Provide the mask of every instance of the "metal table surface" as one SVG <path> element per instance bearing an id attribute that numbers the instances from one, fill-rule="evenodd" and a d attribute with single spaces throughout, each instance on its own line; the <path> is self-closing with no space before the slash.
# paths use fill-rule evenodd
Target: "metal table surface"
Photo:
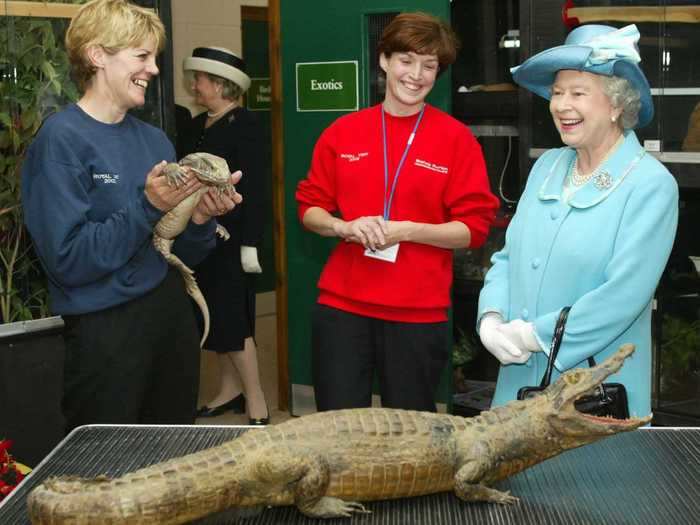
<path id="1" fill-rule="evenodd" d="M 521 499 L 518 504 L 506 506 L 481 503 L 464 503 L 449 493 L 405 499 L 367 503 L 373 513 L 345 519 L 315 520 L 306 518 L 293 507 L 267 508 L 254 517 L 240 521 L 246 525 L 269 524 L 432 524 L 523 524 L 542 525 L 625 524 L 700 524 L 700 428 L 645 428 L 630 433 L 613 436 L 597 443 L 570 451 L 532 467 L 499 483 L 496 488 L 510 491 Z M 0 505 L 0 524 L 9 525 L 29 523 L 26 512 L 26 498 L 29 491 L 47 477 L 67 474 L 91 477 L 102 474 L 117 476 L 144 466 L 216 445 L 247 431 L 244 427 L 222 426 L 149 426 L 91 425 L 78 428 L 68 435 Z M 220 515 L 206 520 L 207 524 L 237 522 Z"/>

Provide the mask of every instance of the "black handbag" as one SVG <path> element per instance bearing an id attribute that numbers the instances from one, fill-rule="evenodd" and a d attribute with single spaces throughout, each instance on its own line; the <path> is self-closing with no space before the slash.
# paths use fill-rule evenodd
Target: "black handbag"
<path id="1" fill-rule="evenodd" d="M 576 409 L 581 412 L 601 417 L 608 416 L 620 419 L 627 419 L 629 415 L 628 401 L 625 386 L 619 383 L 603 383 L 597 387 L 593 394 L 582 397 L 575 402 Z M 555 327 L 554 336 L 552 341 L 546 370 L 539 386 L 528 386 L 520 388 L 517 395 L 517 400 L 523 400 L 535 396 L 545 389 L 550 384 L 556 358 L 563 338 L 564 330 L 570 307 L 565 307 L 561 311 Z M 588 357 L 588 364 L 592 367 L 597 365 L 592 357 Z"/>

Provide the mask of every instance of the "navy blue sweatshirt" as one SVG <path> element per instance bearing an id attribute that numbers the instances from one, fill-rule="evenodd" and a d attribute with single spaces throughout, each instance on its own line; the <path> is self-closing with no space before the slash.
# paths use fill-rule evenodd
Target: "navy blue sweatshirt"
<path id="1" fill-rule="evenodd" d="M 167 263 L 152 245 L 152 228 L 164 214 L 149 203 L 144 194 L 145 176 L 160 160 L 172 161 L 176 158 L 173 146 L 162 131 L 127 114 L 121 123 L 107 124 L 97 121 L 73 104 L 47 119 L 29 149 L 22 168 L 22 201 L 26 223 L 39 257 L 48 275 L 52 312 L 56 314 L 81 314 L 105 309 L 143 295 L 158 285 L 167 273 Z M 215 244 L 215 220 L 202 225 L 191 224 L 178 238 L 173 250 L 188 266 L 200 262 Z"/>

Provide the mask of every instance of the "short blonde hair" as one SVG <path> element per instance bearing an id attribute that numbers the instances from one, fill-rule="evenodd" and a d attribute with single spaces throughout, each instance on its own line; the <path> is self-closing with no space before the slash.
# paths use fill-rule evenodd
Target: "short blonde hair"
<path id="1" fill-rule="evenodd" d="M 165 45 L 165 27 L 154 11 L 134 5 L 126 0 L 91 0 L 80 8 L 71 22 L 65 36 L 65 45 L 72 68 L 73 77 L 80 91 L 85 92 L 96 70 L 87 55 L 87 47 L 98 45 L 111 55 L 130 47 L 135 47 L 149 39 L 153 40 L 159 53 Z"/>

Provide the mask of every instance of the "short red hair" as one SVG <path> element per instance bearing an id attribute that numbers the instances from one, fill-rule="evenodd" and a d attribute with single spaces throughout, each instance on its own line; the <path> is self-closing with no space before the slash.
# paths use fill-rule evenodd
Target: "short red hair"
<path id="1" fill-rule="evenodd" d="M 422 12 L 400 13 L 387 25 L 382 34 L 377 46 L 378 53 L 384 54 L 387 59 L 395 52 L 413 52 L 419 54 L 433 54 L 437 56 L 441 73 L 456 60 L 459 41 L 452 28 L 442 20 L 432 15 Z"/>

